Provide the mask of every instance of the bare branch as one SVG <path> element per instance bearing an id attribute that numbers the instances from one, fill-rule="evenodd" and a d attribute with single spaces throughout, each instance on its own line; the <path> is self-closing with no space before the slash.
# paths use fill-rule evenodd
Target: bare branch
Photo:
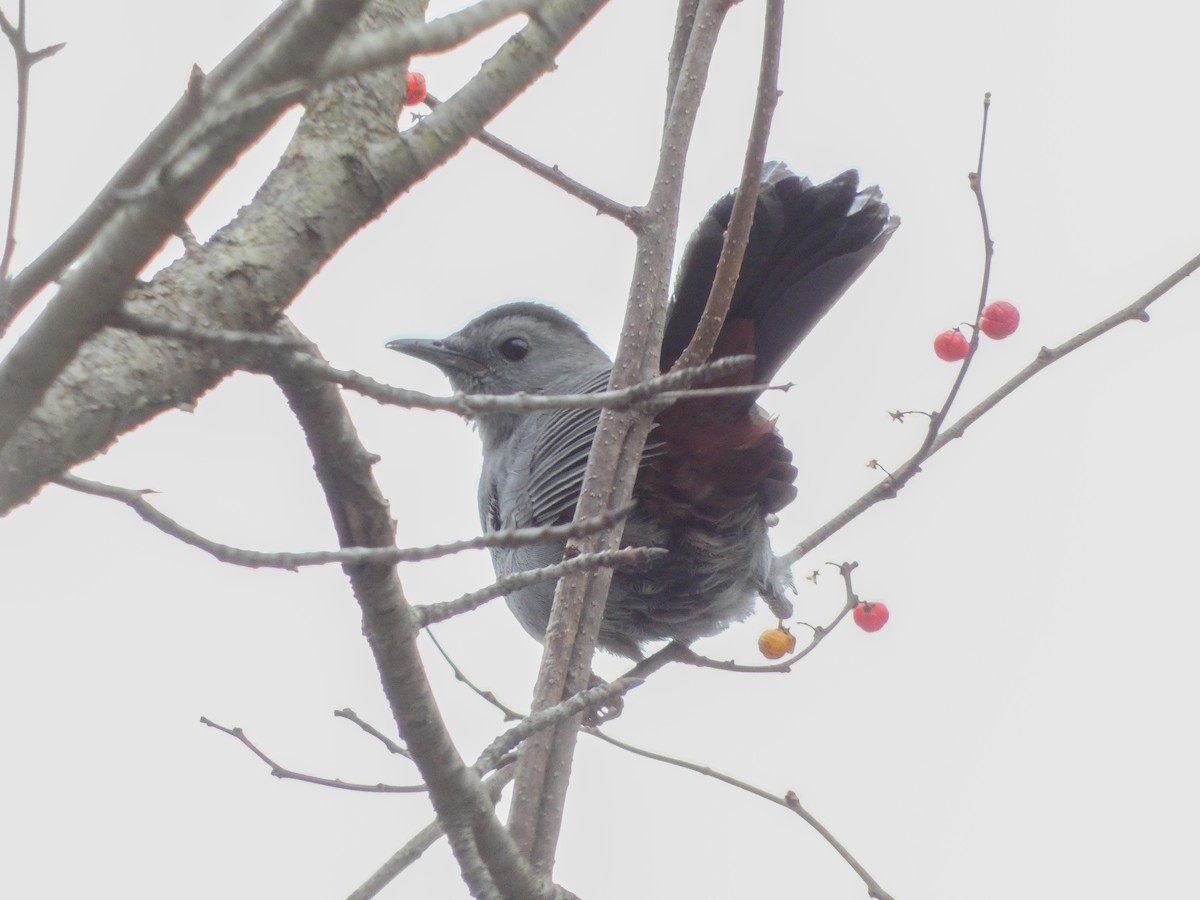
<path id="1" fill-rule="evenodd" d="M 504 576 L 486 587 L 464 595 L 452 601 L 416 606 L 414 610 L 419 624 L 424 627 L 470 611 L 493 599 L 530 585 L 558 579 L 573 572 L 587 572 L 624 566 L 637 566 L 663 556 L 668 552 L 663 548 L 631 547 L 581 554 L 554 565 Z"/>
<path id="2" fill-rule="evenodd" d="M 640 685 L 643 681 L 633 678 L 622 678 L 613 682 L 598 685 L 581 692 L 554 706 L 530 715 L 492 741 L 483 751 L 474 765 L 476 772 L 485 773 L 494 767 L 499 759 L 517 747 L 530 736 L 558 722 L 601 706 Z"/>
<path id="3" fill-rule="evenodd" d="M 397 135 L 390 123 L 404 88 L 393 76 L 364 75 L 365 82 L 338 80 L 310 102 L 286 154 L 287 164 L 276 168 L 253 201 L 203 249 L 178 260 L 125 300 L 139 311 L 156 309 L 174 318 L 213 327 L 266 328 L 318 269 L 358 230 L 398 196 L 461 149 L 473 134 L 543 73 L 552 69 L 554 57 L 604 4 L 606 0 L 545 0 L 535 16 L 497 52 L 461 90 L 414 126 Z M 121 332 L 107 331 L 88 342 L 53 387 L 38 410 L 0 452 L 0 514 L 29 499 L 46 482 L 107 446 L 120 435 L 170 407 L 193 401 L 230 372 L 233 363 L 202 349 L 154 346 Z M 294 229 L 297 197 L 320 214 L 306 218 L 306 229 Z M 393 0 L 407 9 L 420 10 L 420 0 Z M 270 265 L 263 266 L 263 247 L 269 247 Z"/>
<path id="4" fill-rule="evenodd" d="M 924 458 L 937 436 L 964 382 L 979 347 L 980 321 L 987 301 L 994 250 L 982 187 L 982 172 L 986 142 L 988 114 L 990 107 L 990 92 L 984 96 L 980 135 L 980 143 L 977 170 L 969 175 L 969 185 L 976 198 L 980 216 L 984 255 L 979 298 L 967 355 L 963 360 L 945 400 L 937 411 L 931 416 L 923 443 L 915 455 Z"/>
<path id="5" fill-rule="evenodd" d="M 10 201 L 6 231 L 0 263 L 0 309 L 4 304 L 9 273 L 16 246 L 16 232 L 20 201 L 26 147 L 30 72 L 35 63 L 54 55 L 66 45 L 61 43 L 33 51 L 28 50 L 26 35 L 26 12 L 24 0 L 19 4 L 18 21 L 14 27 L 0 10 L 0 30 L 8 39 L 13 49 L 16 67 L 16 120 Z M 0 335 L 5 330 L 0 324 Z"/>
<path id="6" fill-rule="evenodd" d="M 420 857 L 444 832 L 437 818 L 419 832 L 391 857 L 357 889 L 347 896 L 347 900 L 369 900 L 374 897 L 403 871 Z M 509 765 L 492 773 L 483 783 L 483 788 L 487 793 L 493 806 L 499 802 L 503 789 L 515 776 L 515 766 Z"/>
<path id="7" fill-rule="evenodd" d="M 407 23 L 378 29 L 340 41 L 311 78 L 309 84 L 321 84 L 337 78 L 359 74 L 404 63 L 412 56 L 433 54 L 453 49 L 491 27 L 513 16 L 532 12 L 542 5 L 542 0 L 480 0 L 468 7 L 427 22 Z"/>
<path id="8" fill-rule="evenodd" d="M 448 411 L 467 416 L 487 412 L 525 412 L 535 410 L 575 408 L 628 409 L 658 400 L 663 393 L 718 379 L 753 365 L 753 356 L 731 356 L 694 367 L 652 377 L 622 389 L 575 395 L 544 395 L 521 393 L 502 395 L 477 395 L 457 394 L 448 398 L 440 398 L 384 384 L 354 371 L 337 369 L 306 354 L 292 354 L 252 367 L 266 372 L 293 369 L 328 380 L 385 404 L 435 411 Z M 762 388 L 756 385 L 737 389 L 748 392 Z M 690 392 L 672 399 L 684 399 Z"/>
<path id="9" fill-rule="evenodd" d="M 267 104 L 209 141 L 201 121 L 197 126 L 199 133 L 184 134 L 159 167 L 151 171 L 155 189 L 137 202 L 122 204 L 96 233 L 90 251 L 63 280 L 57 295 L 0 364 L 0 449 L 7 443 L 86 340 L 103 326 L 133 283 L 136 274 L 175 230 L 180 219 L 236 161 L 244 149 L 258 139 L 276 120 L 288 104 Z M 319 60 L 340 31 L 355 18 L 367 0 L 340 0 L 306 6 L 274 44 L 259 49 L 260 58 L 244 82 L 230 87 L 237 98 L 260 87 L 260 79 L 277 73 L 303 73 Z"/>
<path id="10" fill-rule="evenodd" d="M 709 767 L 634 746 L 611 736 L 599 729 L 586 727 L 588 733 L 613 746 L 642 757 L 692 771 L 739 789 L 786 808 L 798 815 L 824 838 L 838 853 L 864 882 L 868 889 L 869 896 L 875 900 L 893 900 L 890 896 L 832 833 L 801 805 L 795 792 L 789 790 L 783 797 Z"/>
<path id="11" fill-rule="evenodd" d="M 640 227 L 643 212 L 640 208 L 626 206 L 592 189 L 563 173 L 557 165 L 549 166 L 483 129 L 474 138 L 480 143 L 486 146 L 594 208 L 598 214 L 607 215 L 623 223 L 635 231 Z M 441 103 L 436 97 L 427 94 L 425 102 L 432 109 Z"/>
<path id="12" fill-rule="evenodd" d="M 702 0 L 693 24 L 662 136 L 658 168 L 638 242 L 629 300 L 609 387 L 622 389 L 654 376 L 659 370 L 659 357 L 669 290 L 669 264 L 674 252 L 683 167 L 709 65 L 726 9 L 720 0 Z M 548 873 L 552 868 L 578 729 L 573 717 L 529 739 L 522 749 L 508 826 L 519 848 L 539 872 Z M 611 569 L 564 578 L 558 586 L 545 637 L 533 709 L 542 710 L 585 688 L 611 578 Z M 601 415 L 576 514 L 580 518 L 591 517 L 605 507 L 628 502 L 652 420 L 646 413 L 605 410 Z M 585 554 L 614 549 L 620 540 L 615 533 L 604 532 L 571 545 Z"/>
<path id="13" fill-rule="evenodd" d="M 388 564 L 420 562 L 468 550 L 496 547 L 518 547 L 583 536 L 610 527 L 628 514 L 629 507 L 592 519 L 561 526 L 503 530 L 460 541 L 420 548 L 375 547 L 352 547 L 329 551 L 289 552 L 264 552 L 230 546 L 206 538 L 180 524 L 153 506 L 145 497 L 155 491 L 123 488 L 90 480 L 67 473 L 54 481 L 61 486 L 83 493 L 115 500 L 128 506 L 145 521 L 172 537 L 206 552 L 221 562 L 251 568 L 277 568 L 294 571 L 302 567 L 333 564 L 373 563 Z"/>
<path id="14" fill-rule="evenodd" d="M 963 435 L 967 428 L 1014 391 L 1048 366 L 1126 322 L 1149 322 L 1149 306 L 1200 268 L 1200 255 L 1197 255 L 1135 301 L 1081 332 L 1054 348 L 1042 348 L 1035 359 L 1008 381 L 945 429 L 933 444 L 928 455 L 931 456 L 951 441 Z"/>
<path id="15" fill-rule="evenodd" d="M 337 79 L 362 75 L 407 64 L 411 56 L 439 53 L 450 50 L 497 23 L 520 13 L 532 11 L 540 5 L 541 0 L 483 0 L 467 8 L 428 22 L 414 22 L 378 28 L 339 40 L 332 49 L 329 56 L 317 71 L 263 85 L 259 90 L 227 105 L 219 118 L 209 124 L 220 127 L 221 121 L 253 113 L 261 107 L 275 103 L 293 104 L 303 102 L 312 92 Z"/>
<path id="16" fill-rule="evenodd" d="M 640 748 L 613 737 L 599 728 L 584 725 L 583 732 L 633 754 L 690 770 L 746 791 L 789 809 L 801 817 L 835 849 L 864 881 L 871 897 L 877 900 L 891 900 L 890 896 L 829 830 L 801 805 L 796 794 L 791 790 L 781 797 L 709 767 Z M 610 688 L 628 683 L 633 687 L 643 683 L 645 677 L 671 661 L 686 661 L 690 651 L 682 645 L 672 642 L 612 684 L 588 690 L 585 694 L 596 694 L 605 687 Z M 468 678 L 430 633 L 431 638 L 459 680 L 484 699 L 512 718 L 519 718 L 520 714 L 500 702 L 491 691 L 482 690 Z M 842 613 L 822 633 L 827 633 L 843 616 L 857 605 L 859 599 L 852 588 L 851 575 L 858 563 L 845 563 L 837 566 L 845 582 L 847 597 Z M 584 708 L 580 702 L 584 695 L 578 695 L 553 709 L 564 715 L 572 715 Z M 498 751 L 505 752 L 515 746 L 502 735 L 493 742 Z M 524 728 L 532 728 L 537 715 L 524 719 L 513 731 Z M 819 643 L 819 637 L 790 661 L 795 662 Z M 482 770 L 489 759 L 490 746 L 475 765 Z M 572 712 L 566 712 L 567 704 L 572 704 Z M 522 734 L 514 740 L 526 739 L 527 735 Z"/>
<path id="17" fill-rule="evenodd" d="M 79 218 L 44 252 L 13 279 L 0 299 L 0 336 L 4 333 L 14 317 L 31 299 L 52 281 L 58 278 L 81 253 L 119 207 L 117 192 L 143 182 L 147 175 L 161 164 L 165 148 L 173 146 L 176 139 L 201 115 L 203 94 L 222 90 L 224 86 L 244 78 L 247 71 L 256 64 L 262 47 L 276 41 L 281 33 L 292 27 L 303 5 L 299 0 L 291 0 L 282 4 L 207 77 L 198 77 L 195 69 L 182 98 L 121 168 Z"/>
<path id="18" fill-rule="evenodd" d="M 679 0 L 672 43 L 668 56 L 668 74 L 665 94 L 666 106 L 664 113 L 664 128 L 669 119 L 685 54 L 694 26 L 700 0 Z"/>
<path id="19" fill-rule="evenodd" d="M 442 721 L 416 645 L 419 629 L 416 613 L 406 599 L 393 566 L 362 562 L 344 567 L 363 615 L 363 626 L 396 724 L 423 778 L 468 886 L 475 896 L 492 897 L 514 896 L 553 900 L 564 892 L 535 874 L 497 818 L 477 774 L 463 762 Z M 339 540 L 345 546 L 388 546 L 394 543 L 395 526 L 390 509 L 372 474 L 373 457 L 361 444 L 336 386 L 294 373 L 280 374 L 276 379 L 298 419 L 314 458 L 314 469 L 325 495 Z M 300 337 L 300 332 L 284 320 L 281 333 Z"/>
<path id="20" fill-rule="evenodd" d="M 379 783 L 374 785 L 346 782 L 339 779 L 332 779 L 309 775 L 281 767 L 251 741 L 240 727 L 225 727 L 202 716 L 201 723 L 234 737 L 270 768 L 273 776 L 282 779 L 296 780 L 308 783 L 351 791 L 379 793 L 425 793 L 429 789 L 424 785 L 401 786 Z"/>
<path id="21" fill-rule="evenodd" d="M 673 643 L 664 648 L 664 662 L 679 662 L 697 667 L 744 673 L 788 673 L 794 665 L 813 651 L 859 603 L 860 599 L 853 589 L 851 573 L 858 567 L 857 561 L 838 564 L 828 563 L 839 570 L 845 585 L 845 601 L 842 608 L 830 622 L 823 626 L 809 626 L 813 633 L 808 643 L 789 657 L 776 663 L 753 665 L 736 663 L 731 660 L 718 660 L 703 656 L 682 645 Z M 643 677 L 651 671 L 662 666 L 655 661 L 659 654 L 655 654 L 634 667 L 628 675 L 639 675 Z"/>
<path id="22" fill-rule="evenodd" d="M 784 0 L 767 0 L 757 96 L 741 175 L 709 295 L 692 339 L 672 368 L 685 368 L 709 360 L 724 322 L 736 287 L 755 214 L 772 119 L 779 95 L 778 78 L 784 7 Z"/>
<path id="23" fill-rule="evenodd" d="M 346 719 L 352 722 L 365 732 L 378 740 L 392 753 L 408 759 L 412 759 L 411 753 L 401 745 L 362 719 L 352 710 L 352 709 L 345 708 L 334 711 L 333 716 Z"/>
<path id="24" fill-rule="evenodd" d="M 778 559 L 780 565 L 791 566 L 864 512 L 882 500 L 894 498 L 909 481 L 922 471 L 922 464 L 956 438 L 961 437 L 972 424 L 1048 366 L 1125 322 L 1134 321 L 1147 322 L 1149 306 L 1200 268 L 1200 255 L 1197 255 L 1136 300 L 1054 348 L 1042 348 L 1037 358 L 949 426 L 942 428 L 945 417 L 962 381 L 967 364 L 973 355 L 978 341 L 978 326 L 973 334 L 970 352 L 941 410 L 931 416 L 931 422 L 921 447 L 886 479 L 877 484 Z M 978 199 L 985 242 L 985 266 L 977 326 L 986 302 L 991 240 L 983 200 L 981 179 L 971 178 L 971 186 Z M 991 99 L 989 94 L 985 99 L 984 135 L 986 133 L 986 112 Z"/>
<path id="25" fill-rule="evenodd" d="M 298 342 L 285 336 L 268 332 L 256 332 L 227 329 L 206 329 L 141 315 L 124 308 L 116 310 L 107 324 L 147 337 L 160 337 L 213 345 L 241 353 L 266 350 L 279 351 L 295 351 L 307 346 L 307 342 Z"/>
<path id="26" fill-rule="evenodd" d="M 476 685 L 463 671 L 444 648 L 432 630 L 427 627 L 424 631 L 440 654 L 451 669 L 456 679 L 464 684 L 472 691 L 503 713 L 506 720 L 519 720 L 525 717 L 526 713 L 519 712 L 500 701 L 492 691 L 483 689 Z"/>

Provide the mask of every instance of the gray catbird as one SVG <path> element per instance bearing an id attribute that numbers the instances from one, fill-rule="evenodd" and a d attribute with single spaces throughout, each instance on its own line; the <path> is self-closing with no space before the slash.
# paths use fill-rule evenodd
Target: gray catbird
<path id="1" fill-rule="evenodd" d="M 681 401 L 657 416 L 633 491 L 636 505 L 625 526 L 623 544 L 667 548 L 667 556 L 641 567 L 615 570 L 599 638 L 600 647 L 637 660 L 645 642 L 669 639 L 687 642 L 715 634 L 748 615 L 757 593 L 781 619 L 791 615 L 788 574 L 775 567 L 765 520 L 796 498 L 796 470 L 772 421 L 750 396 Z M 757 359 L 739 381 L 766 384 L 817 322 L 882 249 L 898 225 L 875 186 L 859 191 L 857 171 L 850 171 L 817 186 L 775 162 L 764 171 L 752 229 L 731 307 L 712 357 L 752 352 Z M 399 339 L 386 346 L 439 366 L 457 392 L 583 394 L 605 389 L 612 362 L 573 320 L 549 306 L 523 301 L 508 303 L 483 314 L 444 340 Z M 574 410 L 479 414 L 477 424 L 484 450 L 478 504 L 486 531 L 569 522 L 573 516 L 599 411 Z M 733 202 L 732 194 L 713 205 L 686 247 L 667 320 L 661 355 L 664 372 L 687 346 L 707 300 Z M 526 630 L 540 640 L 547 626 L 555 585 L 545 582 L 509 593 L 506 603 Z M 562 558 L 563 543 L 491 551 L 499 576 L 554 564 Z"/>

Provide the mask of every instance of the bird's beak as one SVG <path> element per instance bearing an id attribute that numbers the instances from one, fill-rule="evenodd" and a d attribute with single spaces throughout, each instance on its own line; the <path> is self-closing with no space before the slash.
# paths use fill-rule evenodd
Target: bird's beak
<path id="1" fill-rule="evenodd" d="M 454 346 L 453 338 L 441 339 L 398 338 L 386 343 L 385 347 L 433 364 L 448 375 L 457 374 L 465 374 L 475 376 L 482 374 L 485 368 L 481 362 Z"/>

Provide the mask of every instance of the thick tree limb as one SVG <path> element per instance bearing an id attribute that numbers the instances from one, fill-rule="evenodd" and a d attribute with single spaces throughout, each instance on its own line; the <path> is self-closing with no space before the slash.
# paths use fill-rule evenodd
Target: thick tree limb
<path id="1" fill-rule="evenodd" d="M 288 305 L 307 281 L 352 235 L 404 191 L 459 151 L 477 130 L 553 64 L 554 56 L 607 0 L 546 0 L 535 17 L 502 48 L 460 92 L 403 134 L 395 134 L 394 115 L 403 98 L 403 85 L 385 73 L 334 84 L 313 101 L 282 161 L 251 204 L 205 246 L 160 273 L 149 287 L 132 291 L 125 301 L 139 314 L 219 329 L 262 330 Z M 197 348 L 107 331 L 89 340 L 0 454 L 0 514 L 29 499 L 45 482 L 107 447 L 116 437 L 172 406 L 193 401 L 231 371 L 233 363 Z M 402 19 L 421 7 L 417 0 L 394 0 L 407 12 L 391 16 Z"/>
<path id="2" fill-rule="evenodd" d="M 139 186 L 137 200 L 121 204 L 91 240 L 88 253 L 62 281 L 60 289 L 46 309 L 0 363 L 0 448 L 4 447 L 74 357 L 82 343 L 98 331 L 121 302 L 138 272 L 175 232 L 180 221 L 236 161 L 244 149 L 260 138 L 290 103 L 265 103 L 248 114 L 231 118 L 223 114 L 227 98 L 220 97 L 205 111 L 209 114 L 184 133 L 169 151 L 163 164 L 148 174 L 149 182 Z M 275 41 L 260 49 L 257 63 L 243 79 L 226 86 L 230 99 L 243 97 L 263 85 L 299 74 L 318 64 L 342 30 L 358 15 L 367 0 L 324 0 L 311 4 L 279 33 Z"/>
<path id="3" fill-rule="evenodd" d="M 394 567 L 371 562 L 344 566 L 363 616 L 363 628 L 399 731 L 418 768 L 473 896 L 554 900 L 562 893 L 547 880 L 536 876 L 498 820 L 476 772 L 465 764 L 450 738 L 435 701 L 416 646 L 419 628 L 414 610 L 406 600 Z M 376 458 L 362 447 L 336 386 L 293 373 L 276 379 L 301 425 L 342 546 L 389 546 L 394 540 L 395 527 L 389 507 L 370 471 Z"/>
<path id="4" fill-rule="evenodd" d="M 46 250 L 14 277 L 0 292 L 0 336 L 4 333 L 15 316 L 33 297 L 61 274 L 80 254 L 120 205 L 119 194 L 141 183 L 151 171 L 162 163 L 164 152 L 201 116 L 203 95 L 221 91 L 230 84 L 246 78 L 249 70 L 255 65 L 263 46 L 274 43 L 285 30 L 292 27 L 304 4 L 299 0 L 286 0 L 207 77 L 196 68 L 182 98 L 114 176 L 78 219 Z"/>

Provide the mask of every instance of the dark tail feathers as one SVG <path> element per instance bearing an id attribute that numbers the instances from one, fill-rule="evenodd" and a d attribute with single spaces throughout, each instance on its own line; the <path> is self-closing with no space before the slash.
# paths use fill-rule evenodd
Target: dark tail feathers
<path id="1" fill-rule="evenodd" d="M 858 191 L 858 172 L 852 169 L 819 186 L 791 172 L 783 162 L 770 162 L 764 170 L 752 230 L 725 327 L 746 330 L 745 319 L 751 323 L 756 360 L 754 382 L 767 383 L 822 317 L 875 258 L 901 222 L 891 214 L 877 186 Z M 667 322 L 662 351 L 662 369 L 667 369 L 679 356 L 691 338 L 708 299 L 734 199 L 733 192 L 716 203 L 704 217 L 684 251 Z"/>

